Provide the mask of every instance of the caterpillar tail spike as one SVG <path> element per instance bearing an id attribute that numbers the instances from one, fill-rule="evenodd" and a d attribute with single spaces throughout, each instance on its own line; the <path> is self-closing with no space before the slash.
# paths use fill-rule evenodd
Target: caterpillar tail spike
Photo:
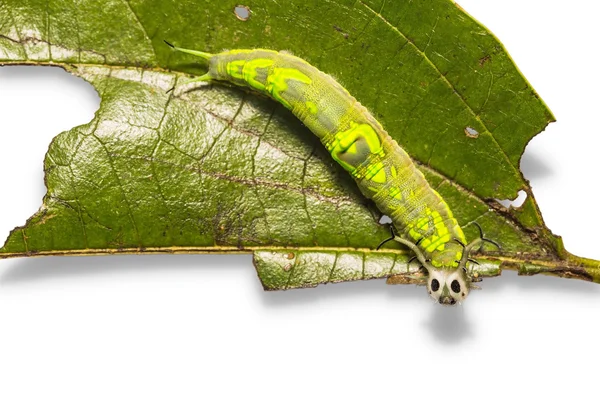
<path id="1" fill-rule="evenodd" d="M 214 55 L 210 53 L 194 50 L 182 48 L 176 46 L 166 40 L 163 40 L 169 47 L 175 51 L 181 52 L 193 55 L 201 58 L 206 60 L 210 60 Z M 185 84 L 188 84 L 198 82 L 208 82 L 214 80 L 210 73 L 205 74 L 189 80 L 185 81 Z M 173 88 L 166 92 L 168 93 L 173 90 L 174 90 L 174 86 Z"/>
<path id="2" fill-rule="evenodd" d="M 197 56 L 206 60 L 207 60 L 211 59 L 214 55 L 210 53 L 194 50 L 183 48 L 178 47 L 174 45 L 166 40 L 163 40 L 166 44 L 174 50 L 177 51 Z"/>

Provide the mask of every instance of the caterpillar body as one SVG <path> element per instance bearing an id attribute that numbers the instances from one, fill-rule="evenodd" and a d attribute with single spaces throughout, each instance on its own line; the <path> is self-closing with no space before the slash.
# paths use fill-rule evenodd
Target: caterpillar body
<path id="1" fill-rule="evenodd" d="M 406 152 L 390 136 L 368 110 L 334 79 L 302 59 L 288 53 L 264 49 L 234 50 L 213 54 L 176 47 L 167 42 L 173 49 L 208 59 L 209 71 L 191 81 L 226 81 L 258 91 L 277 101 L 290 110 L 317 136 L 330 153 L 333 159 L 351 174 L 363 194 L 374 201 L 380 211 L 389 216 L 398 235 L 393 235 L 394 239 L 412 249 L 421 263 L 428 271 L 427 287 L 431 296 L 443 304 L 454 304 L 464 299 L 469 293 L 471 280 L 467 272 L 466 266 L 469 251 L 484 239 L 465 245 L 465 235 L 444 199 L 432 188 Z"/>

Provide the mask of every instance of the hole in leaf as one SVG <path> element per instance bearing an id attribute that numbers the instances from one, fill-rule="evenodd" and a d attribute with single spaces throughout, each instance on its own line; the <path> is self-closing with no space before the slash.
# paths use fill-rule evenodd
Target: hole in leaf
<path id="1" fill-rule="evenodd" d="M 237 5 L 234 9 L 234 12 L 237 18 L 242 21 L 246 21 L 250 18 L 250 14 L 251 12 L 248 6 L 241 5 Z"/>
<path id="2" fill-rule="evenodd" d="M 379 224 L 383 225 L 392 223 L 392 221 L 390 217 L 386 215 L 382 215 L 382 216 L 379 221 Z"/>
<path id="3" fill-rule="evenodd" d="M 524 190 L 520 190 L 517 197 L 513 200 L 505 199 L 503 200 L 495 199 L 506 208 L 514 207 L 512 208 L 517 208 L 521 207 L 527 198 L 527 194 Z"/>
<path id="4" fill-rule="evenodd" d="M 471 138 L 476 138 L 479 136 L 479 132 L 473 128 L 471 127 L 466 127 L 464 131 L 467 136 Z"/>

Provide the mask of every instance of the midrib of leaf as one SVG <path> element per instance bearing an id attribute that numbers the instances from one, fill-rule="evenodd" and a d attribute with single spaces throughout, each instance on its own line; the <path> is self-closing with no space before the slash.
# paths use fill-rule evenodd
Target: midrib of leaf
<path id="1" fill-rule="evenodd" d="M 178 246 L 174 247 L 152 247 L 144 248 L 143 252 L 147 254 L 254 254 L 255 259 L 263 254 L 293 254 L 293 261 L 288 270 L 289 274 L 284 285 L 270 289 L 288 289 L 302 286 L 289 286 L 299 261 L 299 255 L 305 254 L 336 254 L 328 274 L 328 278 L 323 281 L 312 281 L 306 282 L 311 286 L 328 282 L 332 282 L 332 276 L 339 262 L 339 256 L 345 254 L 358 254 L 362 258 L 359 266 L 362 271 L 360 279 L 384 278 L 398 275 L 397 266 L 403 267 L 405 275 L 415 274 L 419 272 L 418 266 L 406 264 L 406 260 L 412 255 L 410 251 L 393 249 L 377 250 L 368 248 L 336 247 L 332 248 L 328 247 L 250 246 L 241 249 L 235 246 Z M 474 255 L 473 258 L 481 264 L 474 264 L 470 266 L 473 272 L 477 272 L 480 277 L 490 277 L 497 276 L 501 273 L 500 269 L 513 269 L 524 275 L 530 275 L 541 273 L 586 280 L 600 281 L 600 261 L 571 256 L 565 260 L 549 260 L 531 259 L 524 255 Z M 64 251 L 43 251 L 32 253 L 29 257 L 56 256 L 115 255 L 140 254 L 139 249 L 123 248 L 125 249 L 84 249 Z M 365 271 L 366 260 L 367 256 L 386 257 L 394 260 L 391 268 L 377 276 L 366 276 Z M 0 255 L 0 259 L 22 257 L 21 253 L 6 253 Z M 494 264 L 496 268 L 490 269 L 490 264 Z M 276 264 L 269 268 L 277 268 Z"/>

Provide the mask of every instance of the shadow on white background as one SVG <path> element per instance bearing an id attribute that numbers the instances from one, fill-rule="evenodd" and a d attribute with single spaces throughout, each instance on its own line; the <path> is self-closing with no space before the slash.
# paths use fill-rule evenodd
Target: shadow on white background
<path id="1" fill-rule="evenodd" d="M 389 307 L 402 307 L 415 302 L 426 316 L 422 325 L 424 332 L 443 345 L 456 345 L 473 338 L 473 326 L 478 324 L 465 311 L 469 303 L 459 307 L 442 307 L 427 298 L 424 287 L 385 284 L 385 280 L 375 280 L 323 285 L 316 288 L 269 292 L 263 290 L 253 268 L 251 255 L 115 255 L 91 257 L 48 257 L 13 260 L 9 268 L 0 275 L 0 290 L 25 286 L 51 285 L 56 280 L 62 280 L 66 284 L 76 286 L 83 281 L 92 282 L 97 279 L 120 281 L 124 278 L 144 281 L 168 275 L 173 279 L 200 279 L 209 282 L 220 277 L 242 276 L 248 280 L 248 290 L 264 304 L 267 315 L 269 308 L 289 309 L 293 312 L 298 306 L 308 309 L 342 301 L 368 301 L 382 296 Z M 512 308 L 516 305 L 513 298 L 502 298 L 515 295 L 507 293 L 509 288 L 521 299 L 536 297 L 551 298 L 558 293 L 562 296 L 574 296 L 573 301 L 600 303 L 600 286 L 577 280 L 570 280 L 547 276 L 520 277 L 515 271 L 503 271 L 503 276 L 484 280 L 482 292 L 476 292 L 469 301 L 480 301 L 483 296 L 488 297 L 487 301 L 495 301 Z M 527 303 L 517 304 L 517 307 L 527 307 Z"/>

